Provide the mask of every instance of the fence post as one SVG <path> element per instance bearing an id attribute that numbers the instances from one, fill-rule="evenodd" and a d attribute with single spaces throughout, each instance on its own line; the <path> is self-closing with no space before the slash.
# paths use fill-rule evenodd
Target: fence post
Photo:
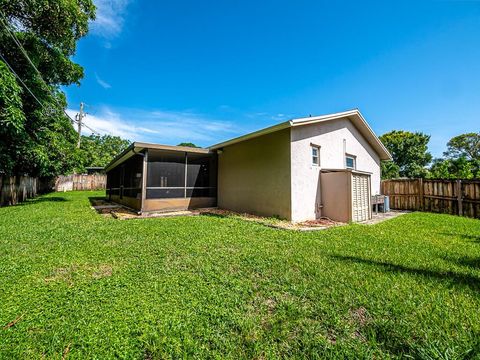
<path id="1" fill-rule="evenodd" d="M 463 205 L 462 186 L 462 180 L 458 179 L 456 182 L 457 186 L 457 193 L 458 211 L 458 215 L 461 216 L 463 215 Z"/>
<path id="2" fill-rule="evenodd" d="M 419 178 L 418 180 L 419 186 L 419 206 L 421 211 L 425 210 L 424 209 L 424 193 L 423 182 L 423 178 Z"/>

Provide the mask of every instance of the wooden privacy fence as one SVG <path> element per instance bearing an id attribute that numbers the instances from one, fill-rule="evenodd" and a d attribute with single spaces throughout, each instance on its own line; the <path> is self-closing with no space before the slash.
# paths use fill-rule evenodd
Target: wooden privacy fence
<path id="1" fill-rule="evenodd" d="M 14 205 L 27 199 L 35 197 L 38 194 L 51 190 L 52 185 L 50 181 L 46 180 L 40 180 L 40 179 L 27 176 L 14 176 L 10 177 L 0 176 L 0 206 L 9 205 Z"/>
<path id="2" fill-rule="evenodd" d="M 92 174 L 90 175 L 76 175 L 60 176 L 55 179 L 42 179 L 26 176 L 16 176 L 10 177 L 0 176 L 0 206 L 14 205 L 24 201 L 29 198 L 36 197 L 38 194 L 48 192 L 53 190 L 58 191 L 87 190 L 101 190 L 106 188 L 106 175 L 100 174 Z"/>
<path id="3" fill-rule="evenodd" d="M 55 191 L 61 191 L 84 190 L 101 190 L 106 188 L 106 175 L 102 174 L 81 175 L 75 174 L 74 175 L 60 176 L 56 179 L 55 184 Z"/>
<path id="4" fill-rule="evenodd" d="M 461 179 L 455 180 L 406 179 L 400 179 L 396 180 L 383 180 L 381 184 L 382 194 L 390 196 L 390 208 L 401 210 L 414 210 L 445 213 L 476 218 L 480 218 L 480 179 L 472 180 L 465 180 Z"/>

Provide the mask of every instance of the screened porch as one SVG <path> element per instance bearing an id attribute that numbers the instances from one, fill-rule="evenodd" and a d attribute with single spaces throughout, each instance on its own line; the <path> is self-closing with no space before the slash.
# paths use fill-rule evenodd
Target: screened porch
<path id="1" fill-rule="evenodd" d="M 107 195 L 111 201 L 117 202 L 142 212 L 182 210 L 187 209 L 216 206 L 217 186 L 217 158 L 215 153 L 210 152 L 206 149 L 166 146 L 149 144 L 142 148 L 139 143 L 134 143 L 117 161 L 107 167 Z"/>

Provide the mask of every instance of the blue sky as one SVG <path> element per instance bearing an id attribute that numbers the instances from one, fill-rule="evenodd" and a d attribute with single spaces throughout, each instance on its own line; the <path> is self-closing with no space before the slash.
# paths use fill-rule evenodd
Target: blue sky
<path id="1" fill-rule="evenodd" d="M 449 138 L 460 133 L 480 130 L 480 1 L 248 1 L 201 1 L 97 0 L 98 14 L 89 34 L 79 42 L 75 60 L 85 68 L 85 77 L 80 86 L 66 87 L 70 113 L 77 112 L 80 101 L 86 102 L 88 115 L 83 121 L 100 132 L 118 135 L 132 140 L 174 144 L 188 140 L 204 147 L 291 118 L 330 113 L 359 108 L 378 136 L 393 129 L 421 131 L 431 135 L 430 149 L 435 156 L 441 155 Z"/>

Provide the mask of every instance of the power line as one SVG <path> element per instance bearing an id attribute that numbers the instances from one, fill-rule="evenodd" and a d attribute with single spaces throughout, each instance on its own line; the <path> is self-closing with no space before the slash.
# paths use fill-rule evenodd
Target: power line
<path id="1" fill-rule="evenodd" d="M 7 66 L 12 73 L 24 87 L 32 96 L 39 105 L 45 110 L 55 110 L 52 108 L 46 108 L 45 104 L 42 103 L 33 92 L 25 83 L 8 62 L 0 52 L 0 57 Z M 82 125 L 94 133 L 100 135 L 99 132 L 93 129 L 89 126 L 82 122 Z M 64 112 L 67 116 L 73 123 L 77 124 L 80 122 L 76 119 L 72 119 L 65 109 Z"/>
<path id="2" fill-rule="evenodd" d="M 42 75 L 38 69 L 28 55 L 28 54 L 14 33 L 9 29 L 6 18 L 3 12 L 0 9 L 0 20 L 10 36 L 23 54 L 27 60 L 36 72 L 39 78 L 43 84 L 47 87 L 48 91 L 50 91 L 49 86 L 43 78 Z M 82 127 L 82 125 L 87 128 L 95 134 L 100 134 L 90 127 L 83 123 L 83 124 L 77 120 L 70 117 L 70 116 L 64 108 L 58 101 L 55 97 L 52 97 L 56 103 L 62 110 L 65 115 L 74 123 L 79 123 Z M 43 108 L 45 108 L 43 104 L 38 99 L 13 69 L 3 56 L 1 56 L 3 60 L 18 79 L 35 99 Z"/>
<path id="3" fill-rule="evenodd" d="M 25 83 L 8 62 L 0 52 L 0 57 L 7 66 L 9 69 L 18 80 L 24 87 L 32 96 L 39 105 L 45 110 L 55 110 L 52 108 L 46 108 L 45 104 L 41 102 L 38 98 L 33 92 Z M 90 127 L 84 123 L 81 125 L 87 128 L 91 131 L 96 134 L 100 134 L 98 132 Z M 64 112 L 71 121 L 78 124 L 78 120 L 75 119 L 75 120 L 70 117 L 66 111 L 64 111 Z"/>
<path id="4" fill-rule="evenodd" d="M 28 54 L 25 49 L 16 36 L 9 28 L 4 14 L 0 9 L 0 15 L 1 15 L 0 19 L 7 32 L 13 40 L 14 42 L 19 48 L 27 60 L 36 72 L 39 77 L 41 81 L 47 88 L 50 92 L 49 86 L 43 78 L 40 72 L 28 55 Z M 57 104 L 63 111 L 68 118 L 72 121 L 75 121 L 68 114 L 65 110 L 62 105 L 58 103 L 57 98 L 53 97 L 54 100 Z"/>
<path id="5" fill-rule="evenodd" d="M 44 104 L 36 97 L 36 96 L 30 89 L 23 81 L 20 77 L 6 60 L 2 54 L 0 52 L 0 56 L 10 70 L 13 74 L 21 83 L 32 96 L 38 103 L 44 110 L 45 108 Z"/>

